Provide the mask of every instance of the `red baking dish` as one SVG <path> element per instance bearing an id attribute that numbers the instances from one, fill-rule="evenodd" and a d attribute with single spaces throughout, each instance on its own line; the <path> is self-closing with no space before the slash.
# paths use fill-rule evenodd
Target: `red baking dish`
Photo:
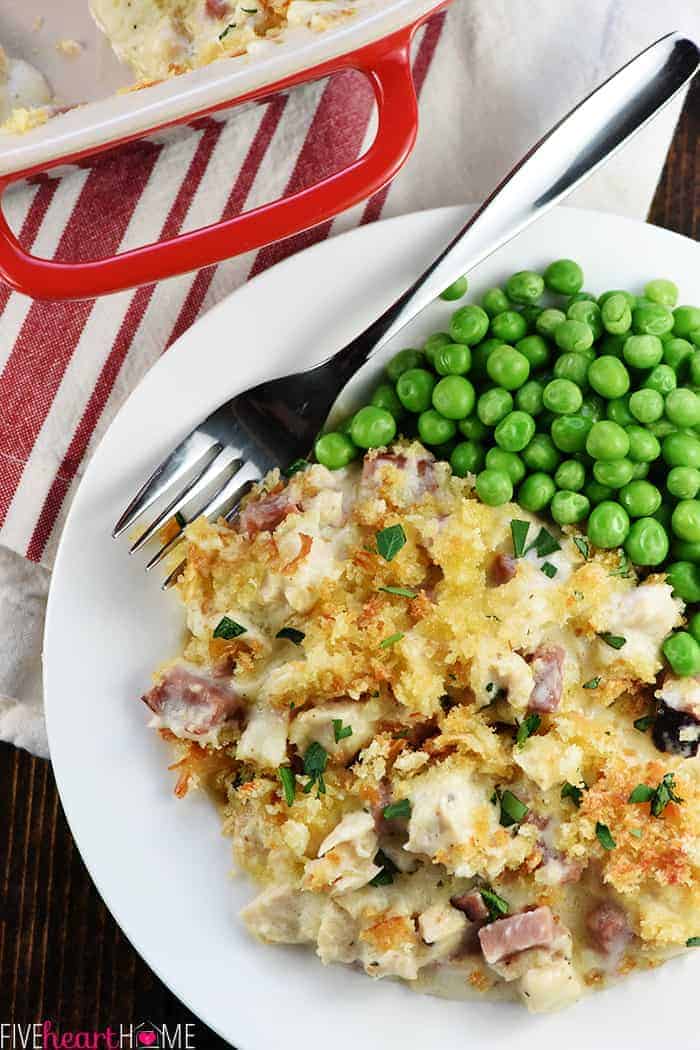
<path id="1" fill-rule="evenodd" d="M 20 246 L 4 215 L 0 213 L 0 277 L 12 287 L 35 298 L 56 300 L 91 298 L 188 272 L 279 240 L 323 222 L 372 195 L 394 177 L 412 150 L 417 131 L 417 104 L 410 63 L 410 45 L 417 28 L 446 4 L 446 0 L 369 0 L 348 24 L 294 40 L 270 57 L 246 61 L 234 57 L 135 92 L 112 94 L 51 118 L 48 123 L 23 134 L 0 136 L 0 196 L 14 183 L 67 164 L 81 162 L 132 140 L 246 103 L 263 100 L 298 85 L 349 69 L 361 71 L 370 80 L 377 105 L 377 130 L 373 143 L 359 159 L 313 186 L 211 225 L 110 257 L 85 262 L 61 263 L 31 255 Z M 86 8 L 86 0 L 70 0 L 72 5 Z M 30 13 L 25 2 L 22 7 L 25 23 Z"/>

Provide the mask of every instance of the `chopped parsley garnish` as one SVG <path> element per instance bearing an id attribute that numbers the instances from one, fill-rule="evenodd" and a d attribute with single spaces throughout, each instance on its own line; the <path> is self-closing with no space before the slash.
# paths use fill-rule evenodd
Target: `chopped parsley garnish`
<path id="1" fill-rule="evenodd" d="M 282 785 L 286 803 L 289 807 L 293 804 L 295 796 L 296 782 L 295 776 L 291 768 L 287 766 L 280 766 L 278 769 L 278 775 Z"/>
<path id="2" fill-rule="evenodd" d="M 651 801 L 655 794 L 655 789 L 645 784 L 638 784 L 629 795 L 628 799 L 628 803 L 645 803 Z"/>
<path id="3" fill-rule="evenodd" d="M 303 458 L 299 458 L 291 463 L 283 472 L 287 477 L 291 477 L 298 472 L 304 470 L 309 466 L 309 462 Z M 224 32 L 228 32 L 227 28 Z"/>
<path id="4" fill-rule="evenodd" d="M 180 528 L 180 529 L 184 529 L 187 523 L 186 519 L 183 514 L 179 511 L 177 511 L 174 516 L 175 521 Z"/>
<path id="5" fill-rule="evenodd" d="M 608 573 L 609 576 L 616 576 L 629 577 L 630 564 L 626 554 L 624 551 L 620 551 L 620 558 L 618 568 Z"/>
<path id="6" fill-rule="evenodd" d="M 279 639 L 286 639 L 299 646 L 305 637 L 305 632 L 304 632 L 293 627 L 284 627 L 274 636 Z"/>
<path id="7" fill-rule="evenodd" d="M 561 549 L 559 542 L 546 528 L 542 527 L 532 544 L 527 548 L 528 550 L 535 549 L 538 557 L 542 558 Z"/>
<path id="8" fill-rule="evenodd" d="M 612 835 L 608 826 L 600 822 L 597 821 L 595 831 L 596 835 L 601 845 L 605 850 L 610 851 L 616 848 L 616 843 Z"/>
<path id="9" fill-rule="evenodd" d="M 381 586 L 378 591 L 411 599 L 415 599 L 418 593 L 412 589 L 398 586 Z"/>
<path id="10" fill-rule="evenodd" d="M 588 541 L 584 538 L 576 535 L 573 539 L 574 543 L 582 556 L 587 562 L 590 557 L 590 547 Z"/>
<path id="11" fill-rule="evenodd" d="M 351 726 L 343 726 L 342 719 L 333 719 L 334 738 L 336 743 L 338 743 L 342 740 L 352 735 L 353 730 Z"/>
<path id="12" fill-rule="evenodd" d="M 229 32 L 235 28 L 237 23 L 233 22 L 229 23 L 219 35 L 218 37 L 219 41 L 223 41 Z"/>
<path id="13" fill-rule="evenodd" d="M 387 562 L 391 562 L 407 542 L 405 533 L 403 528 L 399 523 L 385 528 L 376 533 L 376 539 L 377 551 L 382 558 Z"/>
<path id="14" fill-rule="evenodd" d="M 320 743 L 314 741 L 309 747 L 306 752 L 303 759 L 304 767 L 304 773 L 309 779 L 303 789 L 305 794 L 310 792 L 315 784 L 317 787 L 317 795 L 325 794 L 326 790 L 323 775 L 327 765 L 328 756 L 326 751 Z"/>
<path id="15" fill-rule="evenodd" d="M 225 615 L 219 622 L 213 633 L 213 638 L 221 638 L 227 640 L 233 639 L 245 633 L 247 629 L 235 621 Z"/>
<path id="16" fill-rule="evenodd" d="M 587 689 L 595 689 L 600 685 L 601 679 L 600 675 L 595 677 L 590 679 L 587 682 L 583 683 L 582 688 Z"/>
<path id="17" fill-rule="evenodd" d="M 258 13 L 258 9 L 256 8 L 251 9 L 241 8 L 242 11 L 247 14 L 254 14 Z"/>
<path id="18" fill-rule="evenodd" d="M 529 737 L 536 732 L 541 723 L 541 716 L 535 712 L 527 715 L 519 725 L 517 730 L 516 739 L 516 743 L 519 748 L 522 748 Z"/>
<path id="19" fill-rule="evenodd" d="M 682 799 L 675 794 L 675 775 L 671 773 L 666 773 L 655 789 L 645 784 L 640 784 L 635 787 L 628 798 L 628 803 L 651 803 L 651 812 L 653 816 L 659 817 L 670 802 L 682 803 Z"/>
<path id="20" fill-rule="evenodd" d="M 584 791 L 588 789 L 586 785 L 581 788 L 572 784 L 568 781 L 563 784 L 560 792 L 560 796 L 562 800 L 567 798 L 571 799 L 577 808 L 580 807 L 582 800 Z"/>
<path id="21" fill-rule="evenodd" d="M 650 727 L 655 723 L 655 715 L 647 715 L 635 720 L 633 723 L 634 728 L 640 732 L 643 733 L 647 732 Z"/>
<path id="22" fill-rule="evenodd" d="M 493 890 L 489 888 L 484 888 L 479 891 L 483 901 L 489 912 L 489 921 L 492 922 L 500 918 L 509 914 L 510 908 L 509 904 L 505 899 L 501 897 Z"/>
<path id="23" fill-rule="evenodd" d="M 369 885 L 377 887 L 380 886 L 392 884 L 394 874 L 398 872 L 398 869 L 394 863 L 382 850 L 378 850 L 374 858 L 374 864 L 382 869 L 374 878 L 370 880 Z"/>
<path id="24" fill-rule="evenodd" d="M 638 828 L 634 828 L 629 830 L 629 834 L 638 839 L 642 838 L 643 833 L 642 829 Z"/>
<path id="25" fill-rule="evenodd" d="M 700 936 L 695 936 L 690 938 L 686 942 L 686 947 L 700 947 Z"/>
<path id="26" fill-rule="evenodd" d="M 384 818 L 388 820 L 404 818 L 410 817 L 411 811 L 411 804 L 409 799 L 405 798 L 384 807 L 382 813 Z"/>
<path id="27" fill-rule="evenodd" d="M 608 632 L 600 632 L 599 636 L 607 645 L 616 650 L 621 649 L 626 643 L 626 637 L 614 635 Z"/>
<path id="28" fill-rule="evenodd" d="M 381 641 L 379 647 L 383 649 L 388 648 L 392 646 L 402 639 L 404 635 L 401 631 L 389 636 Z"/>
<path id="29" fill-rule="evenodd" d="M 557 574 L 557 567 L 550 562 L 546 561 L 541 565 L 541 570 L 547 577 L 552 578 Z"/>
<path id="30" fill-rule="evenodd" d="M 525 552 L 525 544 L 530 525 L 529 522 L 516 519 L 512 519 L 510 524 L 513 546 L 513 551 L 516 558 L 522 557 Z"/>
<path id="31" fill-rule="evenodd" d="M 501 826 L 508 827 L 521 822 L 528 813 L 528 807 L 509 790 L 507 788 L 502 794 L 500 798 L 501 809 L 500 822 Z"/>

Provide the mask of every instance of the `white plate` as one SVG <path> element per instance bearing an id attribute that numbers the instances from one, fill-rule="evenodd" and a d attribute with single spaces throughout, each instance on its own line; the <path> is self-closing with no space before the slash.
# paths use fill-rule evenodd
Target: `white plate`
<path id="1" fill-rule="evenodd" d="M 103 898 L 130 940 L 163 981 L 211 1027 L 242 1050 L 329 1045 L 335 1050 L 462 1050 L 589 1049 L 646 1050 L 662 1045 L 691 1047 L 700 959 L 683 957 L 654 974 L 638 976 L 559 1015 L 532 1018 L 521 1007 L 481 1002 L 456 1003 L 418 995 L 395 982 L 377 982 L 343 966 L 323 967 L 310 950 L 259 946 L 248 937 L 235 915 L 253 893 L 245 878 L 231 879 L 230 843 L 220 836 L 218 816 L 204 797 L 175 801 L 166 745 L 145 728 L 146 712 L 138 699 L 157 663 L 176 652 L 181 626 L 174 597 L 161 594 L 157 579 L 144 576 L 142 558 L 127 559 L 125 543 L 110 540 L 111 526 L 142 479 L 185 432 L 227 395 L 267 377 L 313 364 L 343 344 L 403 290 L 463 220 L 464 209 L 452 208 L 407 216 L 368 226 L 318 245 L 259 276 L 203 318 L 154 367 L 121 410 L 92 459 L 73 504 L 58 553 L 48 609 L 44 661 L 50 747 L 61 798 L 78 847 Z M 697 244 L 669 232 L 618 217 L 560 208 L 486 262 L 472 277 L 472 291 L 478 294 L 513 271 L 572 255 L 582 262 L 591 291 L 623 286 L 637 291 L 649 277 L 668 276 L 680 282 L 683 301 L 700 302 L 700 269 Z M 452 306 L 438 301 L 404 332 L 403 345 L 420 345 L 431 329 L 444 328 Z"/>

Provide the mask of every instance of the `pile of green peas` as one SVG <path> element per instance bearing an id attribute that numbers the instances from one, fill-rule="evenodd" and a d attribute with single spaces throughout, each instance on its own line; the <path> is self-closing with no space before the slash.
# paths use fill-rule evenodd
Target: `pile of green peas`
<path id="1" fill-rule="evenodd" d="M 390 444 L 398 434 L 419 439 L 460 476 L 475 474 L 475 492 L 483 502 L 494 507 L 514 500 L 528 511 L 548 515 L 559 525 L 579 525 L 596 548 L 623 548 L 632 564 L 665 571 L 676 595 L 693 607 L 700 599 L 700 306 L 678 305 L 678 289 L 670 279 L 650 280 L 641 296 L 622 290 L 609 290 L 597 297 L 585 291 L 583 269 L 573 260 L 558 259 L 540 273 L 527 270 L 512 274 L 502 287 L 488 289 L 479 303 L 459 306 L 451 316 L 447 330 L 432 333 L 421 349 L 401 349 L 386 365 L 386 376 L 370 399 L 339 431 L 322 435 L 315 444 L 316 460 L 334 470 L 346 465 L 364 450 Z M 676 674 L 700 674 L 700 615 L 689 610 L 689 629 L 676 632 L 664 642 L 664 653 Z M 467 278 L 462 277 L 442 293 L 442 299 L 453 302 L 467 294 Z"/>

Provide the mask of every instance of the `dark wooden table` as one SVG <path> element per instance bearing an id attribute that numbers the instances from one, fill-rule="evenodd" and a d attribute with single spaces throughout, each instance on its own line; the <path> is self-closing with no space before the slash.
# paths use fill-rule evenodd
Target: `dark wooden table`
<path id="1" fill-rule="evenodd" d="M 77 1031 L 93 1030 L 147 1019 L 156 1024 L 194 1023 L 196 1050 L 224 1050 L 228 1045 L 202 1024 L 165 988 L 131 947 L 102 903 L 81 861 L 61 810 L 50 764 L 6 745 L 0 745 L 0 870 L 3 874 L 0 907 L 0 1022 L 32 1022 L 51 1018 L 56 1028 Z M 689 95 L 649 216 L 651 222 L 697 239 L 700 226 L 700 77 Z"/>

